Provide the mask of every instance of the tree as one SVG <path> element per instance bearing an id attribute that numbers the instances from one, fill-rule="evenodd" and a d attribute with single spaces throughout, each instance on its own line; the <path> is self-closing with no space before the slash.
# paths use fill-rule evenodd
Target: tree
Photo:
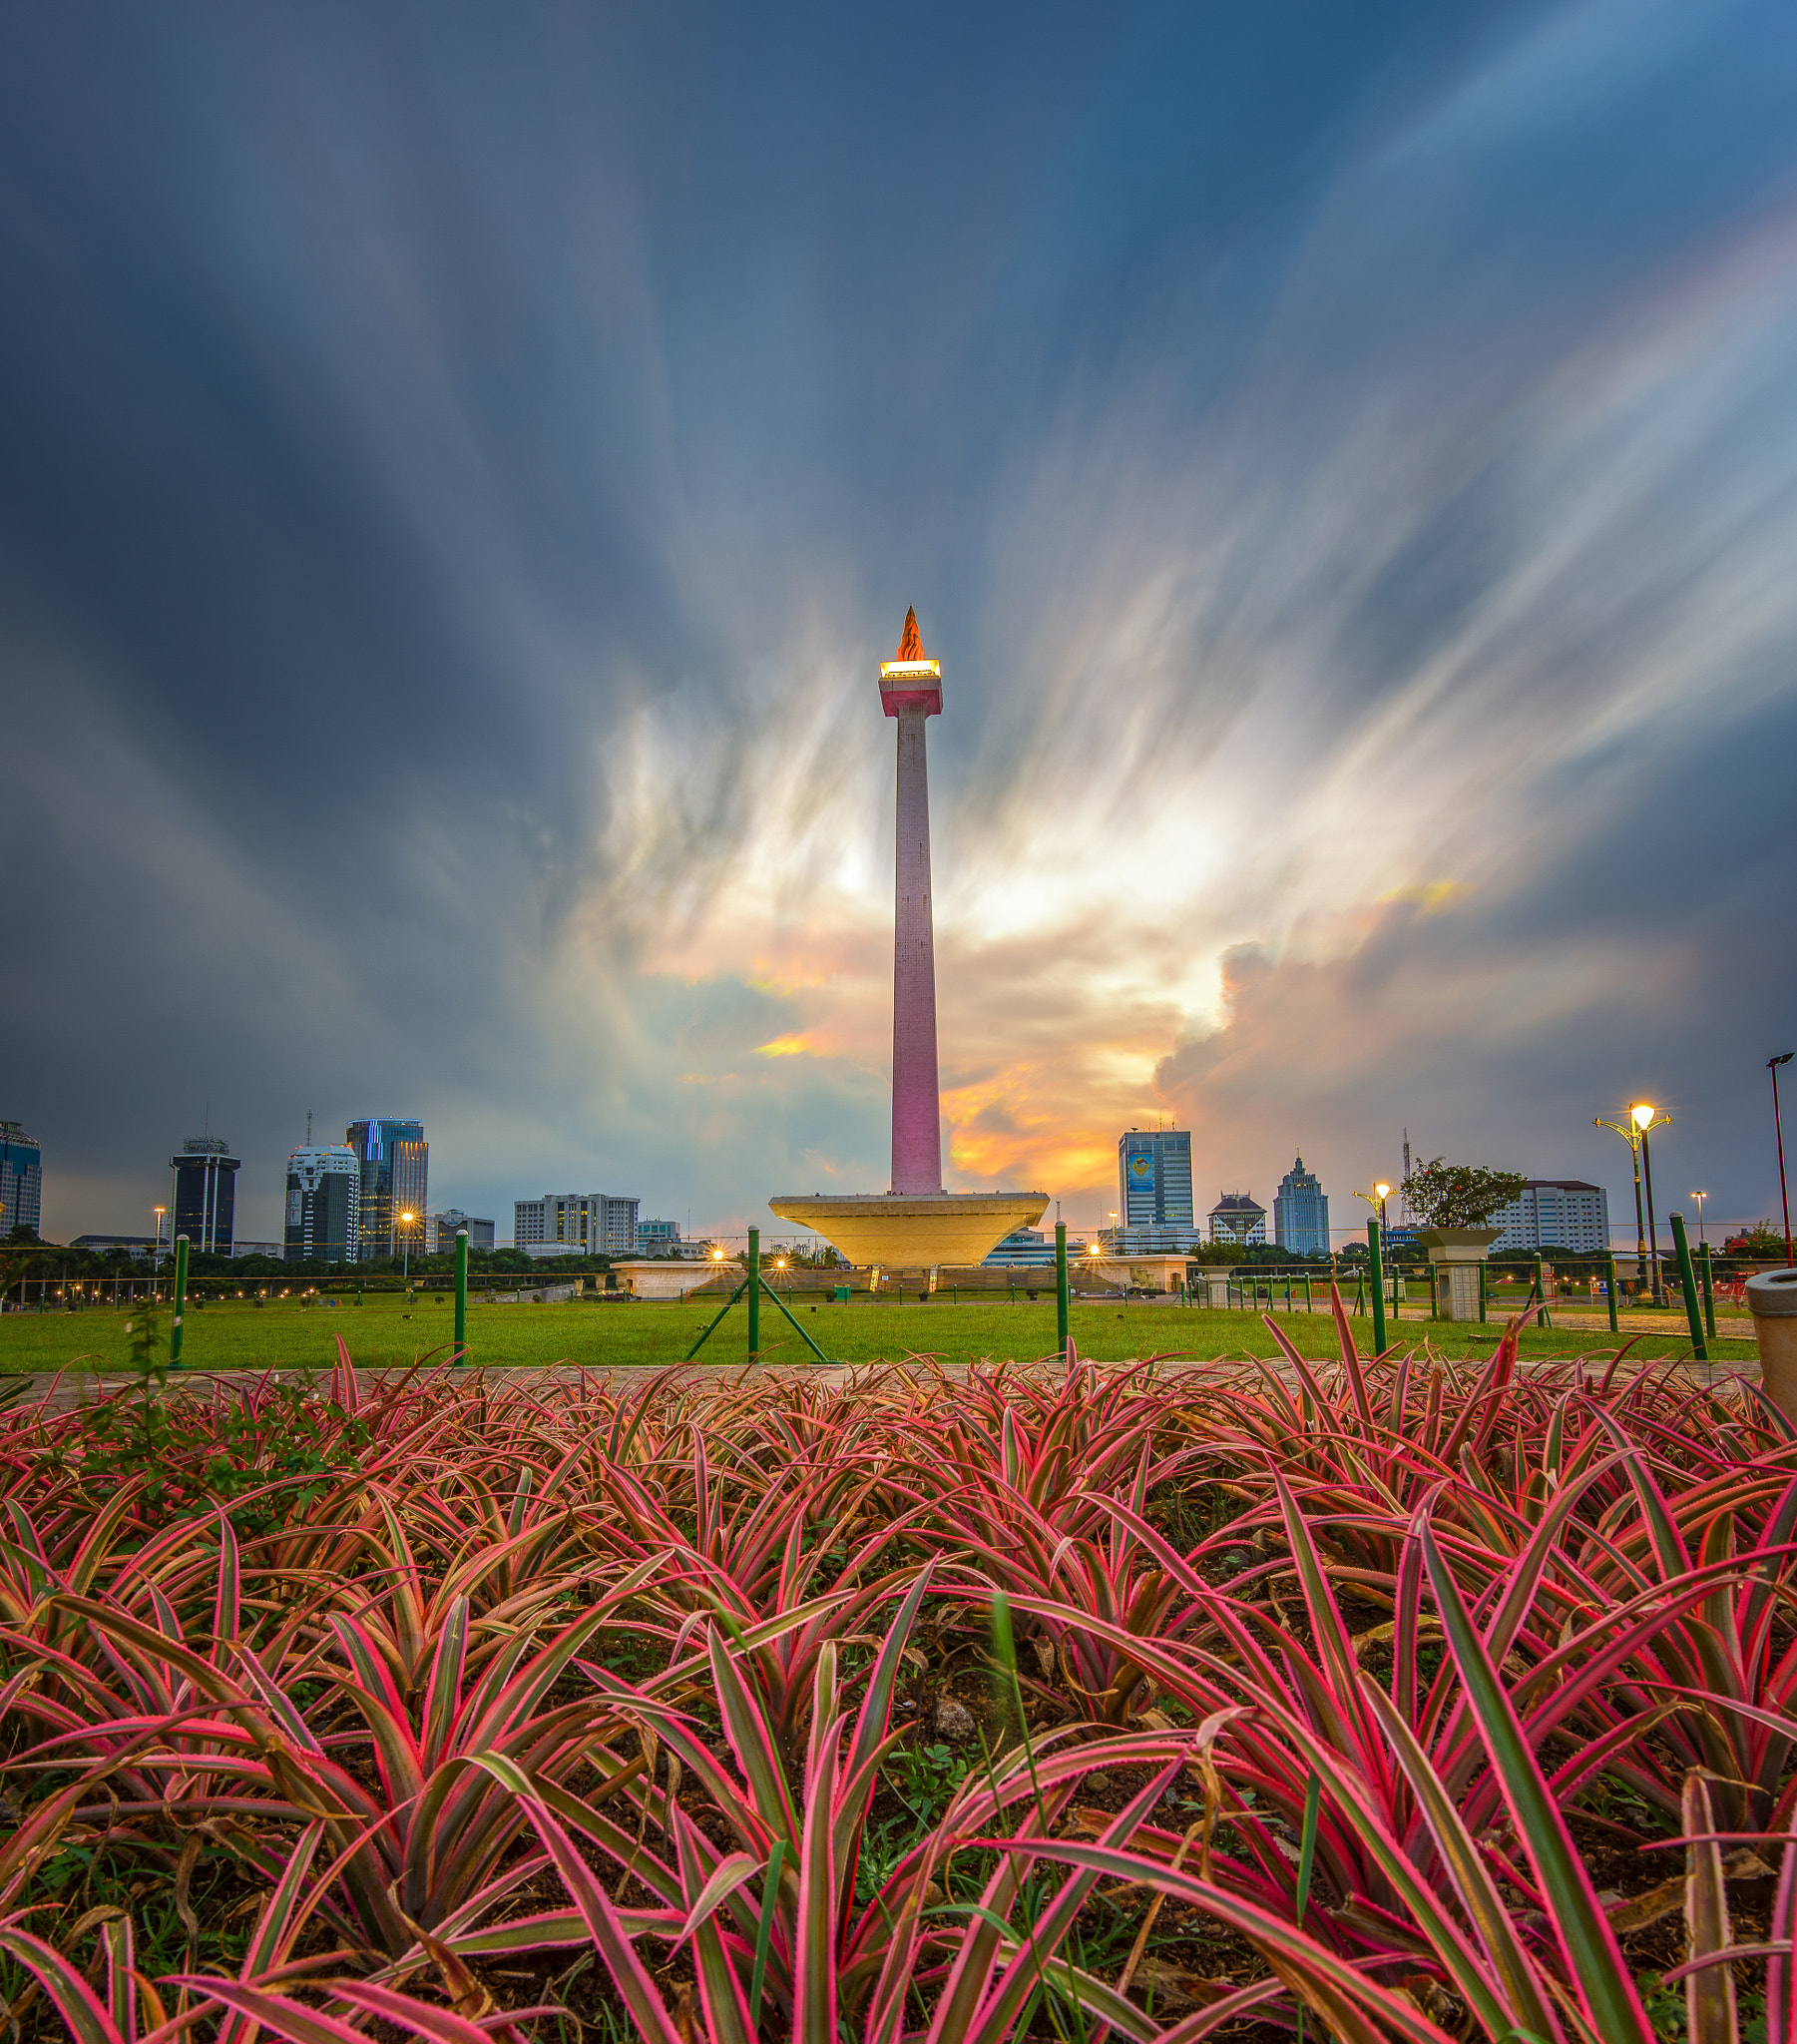
<path id="1" fill-rule="evenodd" d="M 1248 1250 L 1238 1242 L 1219 1242 L 1196 1245 L 1188 1254 L 1188 1261 L 1206 1267 L 1230 1266 L 1246 1262 Z"/>
<path id="2" fill-rule="evenodd" d="M 1422 1227 L 1445 1229 L 1477 1229 L 1489 1224 L 1491 1217 L 1520 1197 L 1528 1182 L 1523 1175 L 1467 1166 L 1450 1166 L 1440 1157 L 1414 1170 L 1400 1188 L 1411 1213 Z"/>
<path id="3" fill-rule="evenodd" d="M 1724 1254 L 1754 1259 L 1774 1258 L 1782 1264 L 1784 1253 L 1784 1237 L 1774 1230 L 1769 1220 L 1763 1220 L 1754 1227 L 1726 1239 L 1724 1246 Z"/>

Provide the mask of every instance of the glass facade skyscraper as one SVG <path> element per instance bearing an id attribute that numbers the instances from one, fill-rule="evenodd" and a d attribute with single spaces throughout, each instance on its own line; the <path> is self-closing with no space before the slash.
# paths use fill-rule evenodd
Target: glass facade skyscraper
<path id="1" fill-rule="evenodd" d="M 283 1255 L 286 1260 L 320 1260 L 332 1263 L 359 1262 L 361 1241 L 359 1224 L 361 1163 L 349 1146 L 305 1146 L 293 1152 L 288 1159 Z"/>
<path id="2" fill-rule="evenodd" d="M 400 1255 L 403 1235 L 415 1254 L 423 1246 L 427 1204 L 428 1148 L 421 1121 L 393 1119 L 367 1119 L 351 1123 L 344 1139 L 360 1166 L 359 1224 L 361 1261 Z M 409 1226 L 400 1218 L 408 1212 L 414 1217 Z"/>
<path id="3" fill-rule="evenodd" d="M 20 1227 L 36 1233 L 39 1229 L 41 1212 L 41 1155 L 39 1146 L 18 1122 L 0 1121 L 0 1239 Z"/>
<path id="4" fill-rule="evenodd" d="M 1281 1181 L 1274 1202 L 1274 1243 L 1294 1254 L 1327 1254 L 1330 1247 L 1328 1201 L 1315 1174 L 1305 1171 L 1300 1155 Z"/>
<path id="5" fill-rule="evenodd" d="M 1118 1219 L 1120 1228 L 1192 1228 L 1193 1214 L 1190 1132 L 1169 1129 L 1152 1131 L 1130 1130 L 1119 1138 L 1120 1200 Z"/>
<path id="6" fill-rule="evenodd" d="M 219 1139 L 189 1137 L 170 1162 L 175 1181 L 172 1203 L 174 1236 L 186 1235 L 195 1254 L 231 1255 L 233 1241 L 234 1181 L 241 1161 L 229 1155 L 229 1145 Z"/>

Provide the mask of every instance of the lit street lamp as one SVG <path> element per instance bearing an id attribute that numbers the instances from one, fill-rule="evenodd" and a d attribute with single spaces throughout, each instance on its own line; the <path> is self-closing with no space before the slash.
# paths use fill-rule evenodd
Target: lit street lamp
<path id="1" fill-rule="evenodd" d="M 1791 1061 L 1794 1054 L 1789 1052 L 1768 1059 L 1768 1069 L 1771 1075 L 1784 1237 L 1787 1269 L 1793 1267 L 1792 1233 L 1790 1220 L 1778 1096 L 1778 1069 Z"/>
<path id="2" fill-rule="evenodd" d="M 1382 1243 L 1387 1230 L 1387 1211 L 1386 1204 L 1393 1189 L 1389 1183 L 1377 1182 L 1370 1193 L 1357 1192 L 1353 1195 L 1364 1200 L 1378 1213 Z"/>
<path id="3" fill-rule="evenodd" d="M 1692 1191 L 1687 1196 L 1697 1203 L 1699 1225 L 1700 1247 L 1705 1240 L 1703 1229 L 1703 1203 L 1708 1196 L 1706 1192 L 1700 1191 Z"/>
<path id="4" fill-rule="evenodd" d="M 1652 1190 L 1648 1136 L 1652 1127 L 1669 1124 L 1671 1116 L 1657 1117 L 1651 1104 L 1639 1103 L 1630 1107 L 1630 1118 L 1640 1132 L 1641 1157 L 1646 1197 L 1650 1280 L 1651 1294 L 1656 1304 L 1664 1303 L 1658 1272 L 1656 1221 Z"/>
<path id="5" fill-rule="evenodd" d="M 409 1232 L 415 1217 L 410 1210 L 401 1213 L 399 1219 L 402 1225 L 402 1281 L 409 1281 Z"/>
<path id="6" fill-rule="evenodd" d="M 1650 1163 L 1647 1153 L 1647 1134 L 1652 1127 L 1670 1125 L 1671 1116 L 1657 1117 L 1651 1104 L 1637 1103 L 1628 1108 L 1628 1122 L 1620 1124 L 1594 1117 L 1593 1126 L 1606 1128 L 1619 1135 L 1629 1144 L 1632 1156 L 1637 1230 L 1637 1285 L 1647 1286 L 1649 1282 L 1649 1253 L 1651 1248 L 1651 1297 L 1657 1302 L 1659 1294 L 1656 1232 L 1653 1226 Z M 1646 1216 L 1643 1220 L 1642 1191 L 1643 1167 L 1646 1171 Z"/>
<path id="7" fill-rule="evenodd" d="M 168 1211 L 166 1207 L 158 1205 L 153 1208 L 155 1219 L 155 1230 L 152 1255 L 152 1266 L 154 1270 L 159 1259 L 162 1245 L 163 1218 Z"/>

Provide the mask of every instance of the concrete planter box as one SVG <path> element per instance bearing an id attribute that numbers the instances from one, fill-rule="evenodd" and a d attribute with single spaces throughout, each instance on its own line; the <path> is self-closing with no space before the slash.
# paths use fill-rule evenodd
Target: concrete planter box
<path id="1" fill-rule="evenodd" d="M 1503 1230 L 1487 1228 L 1475 1229 L 1432 1228 L 1420 1231 L 1417 1239 L 1431 1264 L 1437 1266 L 1437 1317 L 1453 1321 L 1479 1321 L 1481 1314 L 1482 1268 Z"/>
<path id="2" fill-rule="evenodd" d="M 1765 1394 L 1787 1417 L 1797 1419 L 1797 1268 L 1757 1272 L 1745 1285 L 1747 1303 L 1753 1315 Z"/>

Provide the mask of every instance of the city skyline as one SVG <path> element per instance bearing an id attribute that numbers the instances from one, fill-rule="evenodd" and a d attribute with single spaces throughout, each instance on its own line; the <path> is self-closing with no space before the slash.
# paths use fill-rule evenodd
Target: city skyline
<path id="1" fill-rule="evenodd" d="M 1163 1213 L 1161 1226 L 1187 1227 L 1197 1239 L 1206 1233 L 1205 1217 L 1191 1206 L 1192 1165 L 1189 1147 L 1190 1133 L 1163 1123 L 1158 1129 L 1126 1129 L 1116 1140 L 1117 1177 L 1109 1187 L 1062 1203 L 1084 1211 L 1063 1213 L 1071 1231 L 1084 1235 L 1100 1234 L 1114 1226 L 1123 1225 L 1123 1210 L 1105 1204 L 1109 1201 L 1138 1202 L 1170 1190 L 1177 1205 Z M 328 1151 L 341 1151 L 356 1163 L 358 1210 L 368 1196 L 362 1190 L 366 1182 L 374 1204 L 382 1200 L 377 1175 L 370 1183 L 368 1165 L 350 1145 L 307 1144 L 288 1150 L 281 1167 L 286 1188 L 286 1208 L 283 1214 L 277 1206 L 275 1227 L 267 1233 L 237 1225 L 233 1233 L 243 1241 L 279 1240 L 290 1236 L 298 1221 L 292 1207 L 294 1159 L 303 1153 L 321 1155 Z M 779 1230 L 768 1231 L 763 1216 L 727 1216 L 709 1225 L 690 1201 L 654 1201 L 635 1194 L 622 1199 L 587 1195 L 550 1196 L 548 1202 L 583 1204 L 592 1199 L 604 1199 L 608 1208 L 649 1210 L 659 1204 L 700 1215 L 690 1223 L 691 1239 L 744 1240 L 748 1226 L 760 1226 L 769 1241 L 786 1238 Z M 381 1219 L 371 1226 L 366 1216 L 358 1214 L 358 1254 L 364 1258 L 397 1253 L 398 1239 L 393 1217 L 406 1198 L 404 1192 L 397 1203 L 389 1195 L 379 1209 Z M 422 1159 L 416 1159 L 416 1147 L 428 1154 L 429 1145 L 414 1146 L 413 1176 L 407 1182 L 416 1201 L 414 1232 L 419 1250 L 425 1248 L 427 1236 L 437 1216 L 426 1210 L 430 1202 L 423 1190 Z M 1610 1242 L 1619 1250 L 1633 1246 L 1632 1222 L 1615 1187 L 1594 1182 L 1613 1208 L 1609 1228 Z M 175 1161 L 195 1165 L 210 1155 L 227 1163 L 234 1183 L 240 1160 L 227 1156 L 230 1147 L 218 1139 L 189 1138 L 184 1144 L 184 1157 Z M 1718 1244 L 1725 1235 L 1772 1218 L 1765 1214 L 1731 1214 L 1710 1204 L 1703 1225 L 1714 1232 Z M 1326 1186 L 1320 1191 L 1321 1209 L 1328 1237 L 1338 1247 L 1364 1235 L 1365 1219 L 1327 1225 L 1329 1198 Z M 418 1121 L 388 1118 L 352 1123 L 347 1132 L 352 1138 L 358 1130 L 379 1129 L 423 1133 Z M 163 1211 L 163 1240 L 166 1245 L 175 1230 L 170 1217 L 170 1192 L 166 1185 L 159 1191 L 146 1180 L 146 1190 L 154 1195 L 152 1203 Z M 76 1235 L 129 1236 L 137 1233 L 129 1229 L 104 1228 L 90 1222 L 55 1239 L 72 1241 Z M 1158 1166 L 1151 1176 L 1137 1173 L 1130 1185 L 1129 1158 L 1135 1150 L 1155 1156 Z M 1284 1191 L 1285 1180 L 1280 1179 L 1273 1198 L 1264 1203 L 1268 1241 L 1277 1240 L 1278 1195 Z M 1660 1198 L 1659 1219 L 1674 1211 L 1685 1211 L 1688 1224 L 1696 1226 L 1688 1195 L 1682 1202 L 1674 1195 Z M 1272 1182 L 1271 1170 L 1243 1173 L 1236 1187 L 1218 1189 L 1250 1194 L 1256 1177 Z M 1562 1188 L 1593 1182 L 1530 1177 L 1530 1187 Z M 513 1214 L 546 1206 L 544 1198 L 511 1198 Z M 1394 1227 L 1397 1223 L 1399 1167 L 1393 1166 L 1391 1207 Z M 1163 1181 L 1157 1162 L 1164 1151 L 1174 1159 L 1171 1176 Z M 1136 1215 L 1136 1226 L 1154 1226 L 1143 1211 Z M 42 1147 L 19 1132 L 37 1157 Z M 495 1232 L 496 1245 L 504 1247 L 491 1220 L 480 1225 Z M 375 1245 L 376 1234 L 392 1244 L 392 1250 Z M 453 1203 L 442 1211 L 463 1215 L 465 1211 Z M 1366 1173 L 1368 1191 L 1377 1179 L 1378 1172 Z M 1312 1180 L 1327 1175 L 1306 1170 L 1305 1176 Z M 1629 1182 L 1621 1182 L 1620 1193 L 1630 1193 Z M 463 1166 L 463 1176 L 479 1167 Z M 255 1181 L 249 1179 L 253 1202 Z M 7 1129 L 18 1129 L 18 1124 L 6 1124 Z M 54 1183 L 54 1160 L 49 1181 Z M 503 1210 L 506 1200 L 494 1202 Z M 1420 1146 L 1411 1145 L 1420 1158 Z M 531 1240 L 539 1240 L 533 1229 Z"/>
<path id="2" fill-rule="evenodd" d="M 908 603 L 956 678 L 956 744 L 931 764 L 945 1186 L 1042 1186 L 1072 1215 L 1110 1211 L 1118 1129 L 1166 1118 L 1191 1131 L 1200 1185 L 1271 1187 L 1297 1150 L 1339 1201 L 1398 1169 L 1391 1132 L 1408 1120 L 1420 1152 L 1604 1185 L 1613 1218 L 1633 1204 L 1620 1146 L 1588 1124 L 1643 1096 L 1674 1117 L 1653 1151 L 1662 1212 L 1702 1185 L 1720 1222 L 1779 1211 L 1764 1060 L 1797 1041 L 1797 959 L 1765 930 L 1797 830 L 1781 767 L 1797 735 L 1796 141 L 1789 11 L 1744 0 L 1210 10 L 948 10 L 609 15 L 545 5 L 333 17 L 280 0 L 247 13 L 103 1 L 0 19 L 0 673 L 8 719 L 6 954 L 24 991 L 0 1013 L 1 1109 L 44 1145 L 43 1232 L 144 1232 L 171 1129 L 230 1129 L 243 1239 L 273 1239 L 304 1102 L 404 1101 L 442 1158 L 431 1198 L 489 1216 L 544 1185 L 631 1185 L 645 1209 L 746 1226 L 770 1193 L 885 1185 L 890 1145 L 891 764 L 865 680 Z M 865 146 L 888 118 L 914 146 Z"/>

